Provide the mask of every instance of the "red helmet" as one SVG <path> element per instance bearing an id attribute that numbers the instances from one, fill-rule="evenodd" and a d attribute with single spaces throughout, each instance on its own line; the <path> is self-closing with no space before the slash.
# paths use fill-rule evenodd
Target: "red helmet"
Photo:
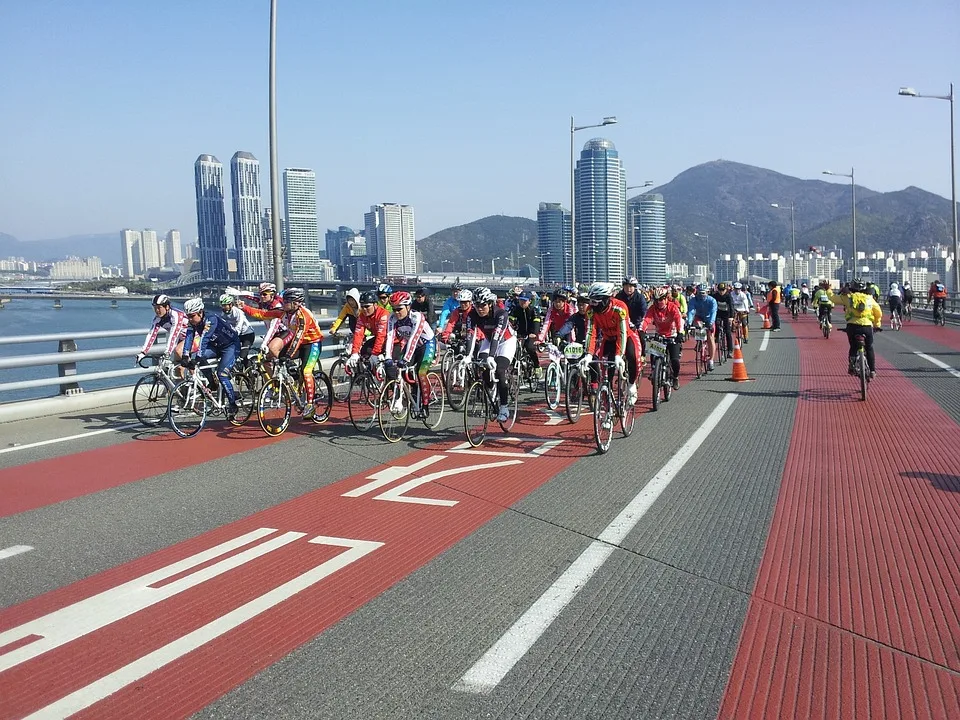
<path id="1" fill-rule="evenodd" d="M 402 306 L 411 306 L 412 300 L 410 293 L 405 291 L 397 291 L 392 294 L 389 299 L 390 303 L 394 308 Z"/>

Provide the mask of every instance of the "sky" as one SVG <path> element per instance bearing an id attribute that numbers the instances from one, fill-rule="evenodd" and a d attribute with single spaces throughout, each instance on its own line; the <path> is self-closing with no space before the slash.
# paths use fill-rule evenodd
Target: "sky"
<path id="1" fill-rule="evenodd" d="M 809 0 L 789 3 L 775 0 L 673 0 L 669 2 L 498 0 L 474 3 L 439 0 L 321 2 L 317 0 L 278 0 L 277 59 L 278 154 L 280 167 L 309 167 L 316 171 L 319 228 L 363 227 L 363 213 L 380 201 L 414 205 L 417 238 L 495 213 L 535 218 L 539 201 L 569 203 L 571 115 L 582 126 L 616 115 L 618 124 L 575 133 L 577 152 L 590 137 L 610 138 L 620 151 L 629 185 L 664 184 L 689 167 L 717 159 L 748 163 L 797 177 L 849 182 L 820 175 L 825 168 L 844 173 L 855 167 L 858 185 L 885 192 L 913 185 L 950 198 L 949 103 L 897 96 L 900 85 L 943 96 L 960 77 L 960 3 L 955 0 Z M 192 165 L 199 154 L 214 154 L 226 166 L 236 150 L 251 151 L 261 162 L 263 205 L 269 204 L 268 86 L 269 0 L 0 0 L 0 231 L 29 241 L 134 228 L 180 229 L 186 242 L 197 237 Z"/>

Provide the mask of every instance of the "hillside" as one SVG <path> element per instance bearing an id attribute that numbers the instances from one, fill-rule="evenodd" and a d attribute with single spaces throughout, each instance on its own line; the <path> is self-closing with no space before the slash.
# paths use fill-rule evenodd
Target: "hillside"
<path id="1" fill-rule="evenodd" d="M 490 270 L 492 260 L 499 269 L 516 268 L 518 263 L 537 266 L 537 222 L 528 218 L 494 215 L 462 225 L 445 229 L 418 241 L 418 253 L 427 270 L 439 272 L 444 269 L 473 270 Z M 469 260 L 478 257 L 482 262 Z"/>
<path id="2" fill-rule="evenodd" d="M 0 232 L 0 257 L 23 257 L 29 260 L 41 262 L 60 260 L 70 256 L 99 256 L 105 265 L 117 265 L 121 263 L 120 242 L 120 235 L 117 231 L 112 233 L 78 235 L 56 239 L 32 241 L 21 241 L 11 235 Z"/>

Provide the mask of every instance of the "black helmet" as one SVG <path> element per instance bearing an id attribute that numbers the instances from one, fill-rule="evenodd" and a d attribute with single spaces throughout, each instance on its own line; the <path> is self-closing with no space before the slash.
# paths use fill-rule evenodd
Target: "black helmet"
<path id="1" fill-rule="evenodd" d="M 154 297 L 152 303 L 155 306 L 165 306 L 169 307 L 171 303 L 170 299 L 167 295 L 163 294 L 159 294 Z"/>
<path id="2" fill-rule="evenodd" d="M 427 290 L 426 288 L 421 286 L 416 289 L 416 294 L 419 295 L 425 295 L 427 294 Z"/>
<path id="3" fill-rule="evenodd" d="M 369 305 L 376 304 L 378 300 L 377 292 L 373 291 L 364 291 L 360 296 L 360 305 Z"/>
<path id="4" fill-rule="evenodd" d="M 555 289 L 552 294 L 552 299 L 555 300 L 561 299 L 563 300 L 567 300 L 569 296 L 566 290 L 560 289 Z"/>
<path id="5" fill-rule="evenodd" d="M 305 295 L 303 289 L 299 288 L 289 288 L 282 291 L 281 298 L 284 303 L 290 302 L 303 303 L 305 299 Z"/>
<path id="6" fill-rule="evenodd" d="M 866 284 L 862 277 L 854 278 L 850 285 L 850 290 L 857 292 L 861 292 L 866 289 Z"/>

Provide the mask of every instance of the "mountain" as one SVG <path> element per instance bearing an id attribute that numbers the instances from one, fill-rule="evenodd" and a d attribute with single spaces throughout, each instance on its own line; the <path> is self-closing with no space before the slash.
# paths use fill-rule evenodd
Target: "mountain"
<path id="1" fill-rule="evenodd" d="M 493 215 L 462 225 L 441 230 L 417 242 L 418 253 L 428 271 L 441 272 L 445 269 L 490 271 L 491 261 L 499 269 L 516 268 L 520 264 L 538 266 L 537 251 L 537 222 L 528 218 Z"/>
<path id="2" fill-rule="evenodd" d="M 0 257 L 23 257 L 27 260 L 41 262 L 59 260 L 69 256 L 99 256 L 104 265 L 119 265 L 121 261 L 120 242 L 120 235 L 117 231 L 110 233 L 79 235 L 56 239 L 32 241 L 21 241 L 9 234 L 0 233 Z"/>

